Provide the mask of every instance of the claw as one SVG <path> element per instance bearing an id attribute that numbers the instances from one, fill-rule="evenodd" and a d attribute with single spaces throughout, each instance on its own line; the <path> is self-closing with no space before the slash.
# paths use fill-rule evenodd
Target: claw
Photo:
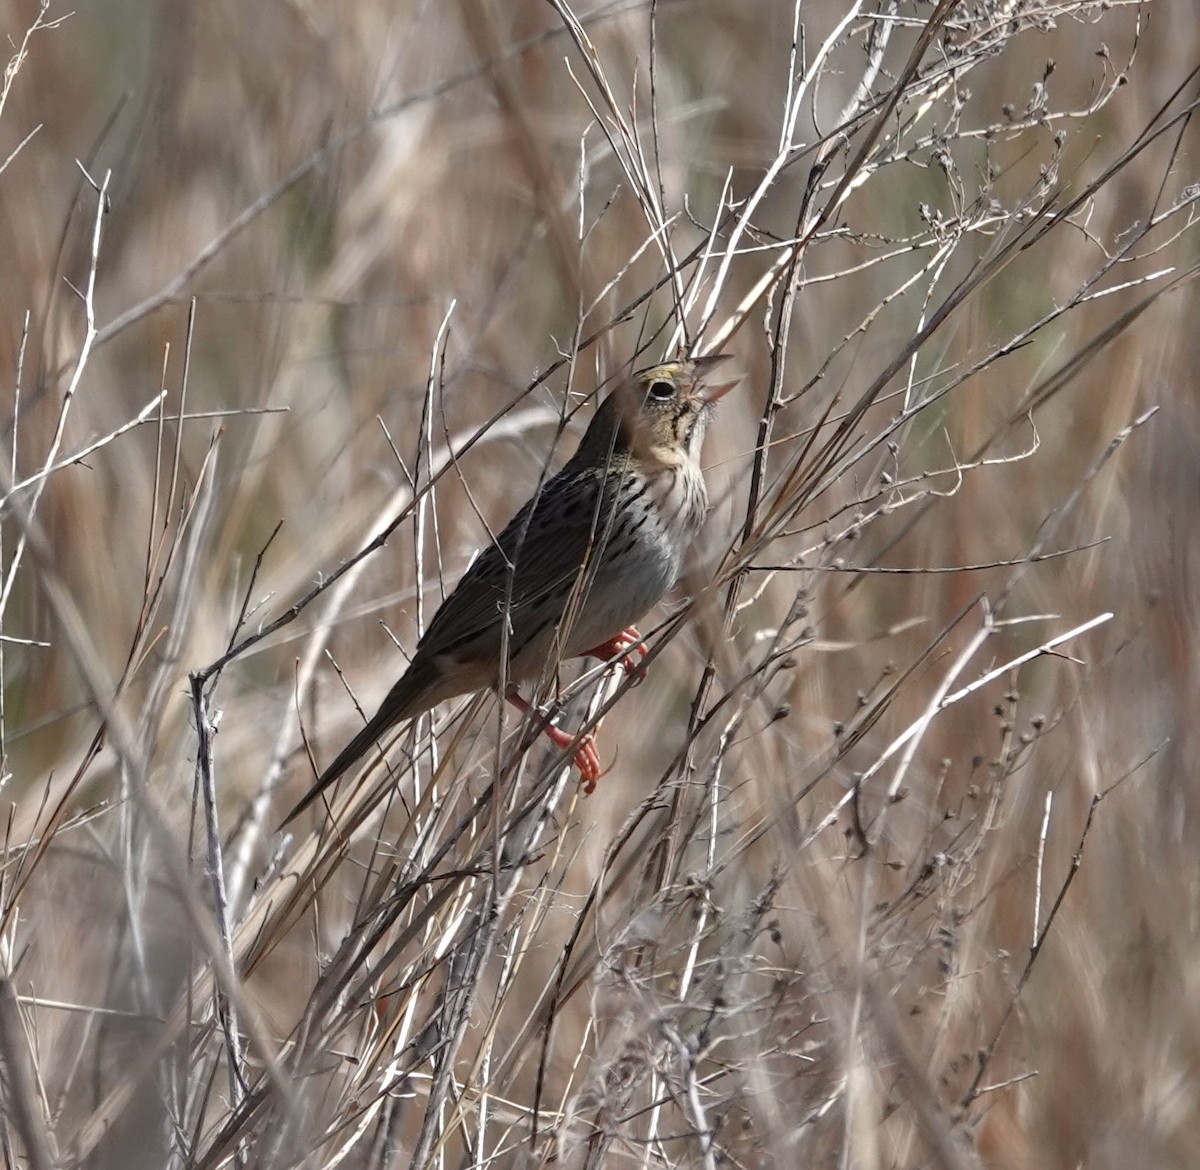
<path id="1" fill-rule="evenodd" d="M 595 737 L 585 735 L 576 746 L 575 757 L 571 762 L 580 770 L 580 780 L 583 785 L 583 791 L 590 795 L 595 791 L 596 781 L 600 779 L 600 752 L 596 750 Z M 552 726 L 546 728 L 546 735 L 557 748 L 568 748 L 576 739 L 570 732 Z"/>
<path id="2" fill-rule="evenodd" d="M 593 794 L 597 783 L 610 769 L 602 770 L 594 736 L 587 734 L 578 741 L 572 763 L 579 771 L 585 794 Z M 543 729 L 545 735 L 560 749 L 568 748 L 575 740 L 575 736 L 547 722 Z M 536 713 L 532 705 L 513 688 L 505 693 L 506 700 L 524 714 Z"/>
<path id="3" fill-rule="evenodd" d="M 590 744 L 591 751 L 590 758 L 591 771 L 585 774 L 584 769 L 580 768 L 582 786 L 585 795 L 589 796 L 594 793 L 597 782 L 612 772 L 615 766 L 618 755 L 614 754 L 613 761 L 607 768 L 601 770 L 599 756 L 592 736 L 586 737 Z M 578 767 L 579 763 L 578 755 L 575 762 Z"/>
<path id="4" fill-rule="evenodd" d="M 648 655 L 648 649 L 641 641 L 641 635 L 635 626 L 629 626 L 603 643 L 585 652 L 586 655 L 610 662 L 620 658 L 620 664 L 627 674 L 634 677 L 638 684 L 646 679 L 646 669 L 640 662 Z"/>
<path id="5" fill-rule="evenodd" d="M 573 763 L 580 773 L 581 784 L 586 795 L 591 795 L 595 790 L 596 784 L 610 769 L 603 771 L 594 737 L 588 733 L 579 740 L 573 759 Z M 545 729 L 545 734 L 560 748 L 567 748 L 574 742 L 575 736 L 551 725 Z"/>

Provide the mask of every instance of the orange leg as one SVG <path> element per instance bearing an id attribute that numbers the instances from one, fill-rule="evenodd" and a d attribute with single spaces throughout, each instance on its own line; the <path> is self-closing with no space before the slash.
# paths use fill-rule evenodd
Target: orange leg
<path id="1" fill-rule="evenodd" d="M 590 734 L 580 738 L 573 760 L 575 767 L 579 770 L 584 792 L 588 795 L 593 794 L 597 782 L 603 773 L 594 737 Z M 547 723 L 543 731 L 558 748 L 566 748 L 575 740 L 575 736 Z M 505 695 L 506 700 L 524 714 L 537 713 L 531 704 L 526 701 L 515 689 L 509 689 Z"/>
<path id="2" fill-rule="evenodd" d="M 630 675 L 635 676 L 638 682 L 644 681 L 646 674 L 645 668 L 641 663 L 648 653 L 646 646 L 641 643 L 641 636 L 635 626 L 629 626 L 602 644 L 585 652 L 586 655 L 610 662 L 619 658 L 623 669 Z"/>

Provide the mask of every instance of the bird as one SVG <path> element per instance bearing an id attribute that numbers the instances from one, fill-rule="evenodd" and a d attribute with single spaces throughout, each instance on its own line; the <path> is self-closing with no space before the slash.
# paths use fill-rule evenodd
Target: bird
<path id="1" fill-rule="evenodd" d="M 598 407 L 575 453 L 557 474 L 546 480 L 494 540 L 476 556 L 426 628 L 405 671 L 365 725 L 336 756 L 283 822 L 288 824 L 357 763 L 388 730 L 450 699 L 488 688 L 502 690 L 507 701 L 526 714 L 535 708 L 518 693 L 517 684 L 543 678 L 562 659 L 589 656 L 620 663 L 629 673 L 638 673 L 646 650 L 634 625 L 675 583 L 686 552 L 707 517 L 708 495 L 699 460 L 714 404 L 741 380 L 714 382 L 711 373 L 730 355 L 716 354 L 663 362 L 626 376 Z M 586 793 L 591 793 L 602 773 L 593 737 L 581 737 L 573 757 Z M 547 722 L 543 730 L 559 748 L 569 747 L 577 738 Z"/>

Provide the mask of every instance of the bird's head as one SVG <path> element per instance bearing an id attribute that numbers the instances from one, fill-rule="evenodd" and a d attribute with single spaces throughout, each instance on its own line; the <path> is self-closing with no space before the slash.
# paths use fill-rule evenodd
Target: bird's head
<path id="1" fill-rule="evenodd" d="M 684 461 L 697 462 L 714 403 L 740 382 L 740 377 L 721 382 L 711 377 L 715 367 L 731 355 L 721 354 L 662 363 L 636 372 L 613 391 L 597 411 L 580 448 L 581 456 L 586 451 L 597 460 L 610 451 L 668 467 Z"/>

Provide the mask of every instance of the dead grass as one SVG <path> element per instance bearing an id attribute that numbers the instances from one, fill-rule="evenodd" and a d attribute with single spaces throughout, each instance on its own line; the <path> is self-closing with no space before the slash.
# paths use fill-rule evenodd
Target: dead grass
<path id="1" fill-rule="evenodd" d="M 97 2 L 78 12 L 12 0 L 0 12 L 12 59 L 0 104 L 0 338 L 9 456 L 0 462 L 0 718 L 8 815 L 0 889 L 0 1061 L 5 1161 L 34 1166 L 517 1166 L 1192 1167 L 1200 1158 L 1196 731 L 1195 483 L 1197 22 L 1190 3 L 803 4 L 640 3 L 259 5 Z M 564 727 L 596 726 L 611 772 L 590 800 L 542 742 L 529 748 L 487 695 L 419 722 L 316 817 L 281 835 L 277 822 L 397 676 L 444 589 L 578 435 L 595 390 L 681 344 L 735 352 L 746 382 L 726 400 L 706 451 L 713 512 L 681 587 L 658 612 L 646 685 L 569 664 L 561 672 Z"/>

